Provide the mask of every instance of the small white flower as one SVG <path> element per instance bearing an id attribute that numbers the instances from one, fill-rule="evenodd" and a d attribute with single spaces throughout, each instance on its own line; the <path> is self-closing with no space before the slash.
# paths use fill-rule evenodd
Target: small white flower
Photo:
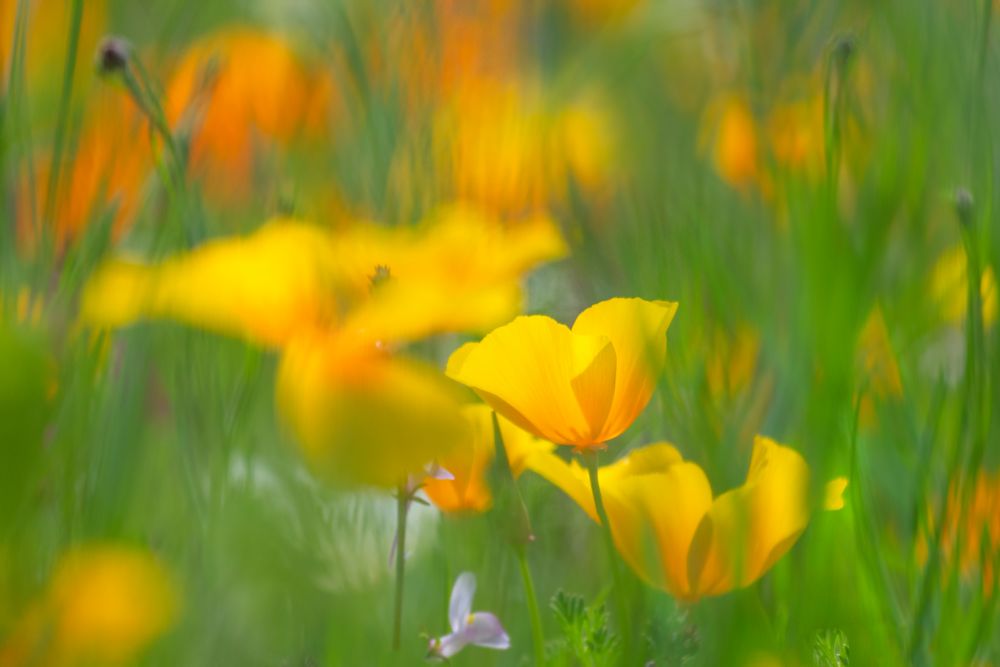
<path id="1" fill-rule="evenodd" d="M 510 640 L 499 620 L 494 614 L 487 612 L 471 612 L 472 602 L 476 587 L 476 578 L 471 572 L 464 572 L 458 576 L 452 590 L 449 608 L 449 620 L 452 632 L 442 637 L 430 639 L 429 657 L 447 659 L 455 655 L 467 645 L 472 645 L 501 650 L 509 648 Z"/>

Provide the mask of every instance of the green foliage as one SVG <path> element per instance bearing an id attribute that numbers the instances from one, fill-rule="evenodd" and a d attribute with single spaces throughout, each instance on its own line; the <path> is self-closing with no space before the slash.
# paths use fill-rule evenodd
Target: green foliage
<path id="1" fill-rule="evenodd" d="M 550 601 L 550 606 L 559 624 L 562 634 L 561 638 L 547 644 L 547 659 L 551 665 L 581 665 L 587 667 L 604 667 L 615 664 L 620 650 L 620 638 L 608 627 L 608 614 L 603 602 L 587 605 L 583 596 L 568 594 L 559 589 Z"/>
<path id="2" fill-rule="evenodd" d="M 848 667 L 850 663 L 850 648 L 846 637 L 841 630 L 826 630 L 818 633 L 814 639 L 813 652 L 814 664 L 818 667 Z"/>

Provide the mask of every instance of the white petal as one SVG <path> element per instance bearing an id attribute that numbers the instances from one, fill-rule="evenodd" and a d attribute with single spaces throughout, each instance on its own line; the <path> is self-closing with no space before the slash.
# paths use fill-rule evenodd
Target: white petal
<path id="1" fill-rule="evenodd" d="M 494 614 L 487 612 L 475 612 L 471 617 L 467 626 L 459 633 L 464 635 L 465 642 L 484 647 L 503 650 L 509 648 L 510 640 L 498 618 Z"/>
<path id="2" fill-rule="evenodd" d="M 469 642 L 461 632 L 455 632 L 444 636 L 438 639 L 431 640 L 431 644 L 430 651 L 431 655 L 447 659 L 455 655 L 465 647 Z"/>
<path id="3" fill-rule="evenodd" d="M 449 620 L 453 633 L 458 633 L 466 626 L 472 607 L 472 602 L 476 587 L 476 576 L 470 572 L 462 572 L 456 580 L 451 593 L 449 609 Z"/>

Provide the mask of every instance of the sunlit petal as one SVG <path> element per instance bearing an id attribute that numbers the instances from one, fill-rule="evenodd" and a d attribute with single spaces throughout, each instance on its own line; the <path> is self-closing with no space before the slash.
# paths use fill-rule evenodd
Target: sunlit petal
<path id="1" fill-rule="evenodd" d="M 345 349 L 343 340 L 334 339 L 303 339 L 286 348 L 278 371 L 277 388 L 278 406 L 296 436 L 306 458 L 321 476 L 341 481 L 352 481 L 393 488 L 410 475 L 421 475 L 428 462 L 443 459 L 455 448 L 469 441 L 469 424 L 461 415 L 460 390 L 433 368 L 408 359 L 386 357 L 376 353 Z"/>
<path id="2" fill-rule="evenodd" d="M 606 336 L 612 343 L 616 356 L 614 400 L 602 432 L 603 441 L 607 441 L 621 434 L 643 410 L 651 397 L 664 366 L 666 357 L 666 332 L 677 310 L 677 302 L 651 301 L 634 298 L 614 298 L 591 306 L 579 315 L 572 328 L 574 334 Z"/>
<path id="3" fill-rule="evenodd" d="M 746 482 L 743 486 L 718 497 L 698 528 L 688 556 L 688 573 L 692 590 L 697 595 L 713 595 L 752 583 L 771 567 L 794 543 L 808 523 L 807 488 L 810 472 L 804 460 L 797 452 L 762 436 L 757 436 Z"/>
<path id="4" fill-rule="evenodd" d="M 448 371 L 451 377 L 474 389 L 495 410 L 522 428 L 544 439 L 557 443 L 580 443 L 588 440 L 590 430 L 575 396 L 571 384 L 574 369 L 584 365 L 581 359 L 574 359 L 573 335 L 568 328 L 545 316 L 522 316 L 488 334 L 477 346 L 462 349 L 463 362 L 450 364 Z"/>

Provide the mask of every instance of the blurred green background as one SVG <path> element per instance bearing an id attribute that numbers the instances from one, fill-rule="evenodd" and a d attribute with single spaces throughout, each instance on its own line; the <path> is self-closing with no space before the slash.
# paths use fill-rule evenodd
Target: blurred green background
<path id="1" fill-rule="evenodd" d="M 531 664 L 531 635 L 516 559 L 504 541 L 498 512 L 455 517 L 415 504 L 410 520 L 403 650 L 391 653 L 393 502 L 387 493 L 322 485 L 306 469 L 273 407 L 275 357 L 247 343 L 166 323 L 145 323 L 103 336 L 75 326 L 80 287 L 101 260 L 122 251 L 154 258 L 291 213 L 337 228 L 358 217 L 406 226 L 440 203 L 463 197 L 512 216 L 542 207 L 559 222 L 573 253 L 528 277 L 528 310 L 569 322 L 584 306 L 618 294 L 681 302 L 669 336 L 669 366 L 648 409 L 604 457 L 608 461 L 635 446 L 666 439 L 705 468 L 717 493 L 743 483 L 754 432 L 769 435 L 802 451 L 816 480 L 850 478 L 844 511 L 817 514 L 796 546 L 762 580 L 746 589 L 686 606 L 634 582 L 645 655 L 657 665 L 988 665 L 1000 660 L 996 570 L 1000 556 L 1000 410 L 996 267 L 1000 261 L 998 156 L 1000 48 L 990 0 L 887 0 L 883 2 L 500 0 L 469 2 L 334 1 L 158 2 L 1 2 L 3 66 L 0 241 L 0 638 L 13 636 L 25 609 L 44 591 L 61 554 L 77 544 L 112 542 L 148 548 L 174 576 L 181 600 L 176 624 L 134 660 L 147 665 L 416 665 L 426 653 L 426 638 L 447 632 L 447 600 L 456 574 L 469 569 L 480 580 L 474 608 L 496 612 L 512 638 L 506 653 L 471 647 L 452 660 L 456 665 Z M 554 664 L 578 664 L 560 645 L 571 639 L 547 602 L 560 590 L 600 606 L 611 583 L 599 530 L 568 498 L 529 472 L 519 480 L 536 539 L 528 548 Z M 245 141 L 254 154 L 245 173 L 171 114 L 170 88 L 190 49 L 238 27 L 279 37 L 307 73 L 305 82 L 271 85 L 273 54 L 267 50 L 227 51 L 243 79 L 227 93 L 220 123 L 262 125 L 219 141 Z M 154 111 L 159 103 L 183 155 L 205 161 L 185 173 L 149 127 L 122 136 L 138 109 L 123 76 L 96 72 L 97 49 L 105 34 L 124 37 Z M 420 352 L 441 366 L 460 339 L 451 335 L 420 346 Z M 849 662 L 832 654 L 848 643 Z"/>

